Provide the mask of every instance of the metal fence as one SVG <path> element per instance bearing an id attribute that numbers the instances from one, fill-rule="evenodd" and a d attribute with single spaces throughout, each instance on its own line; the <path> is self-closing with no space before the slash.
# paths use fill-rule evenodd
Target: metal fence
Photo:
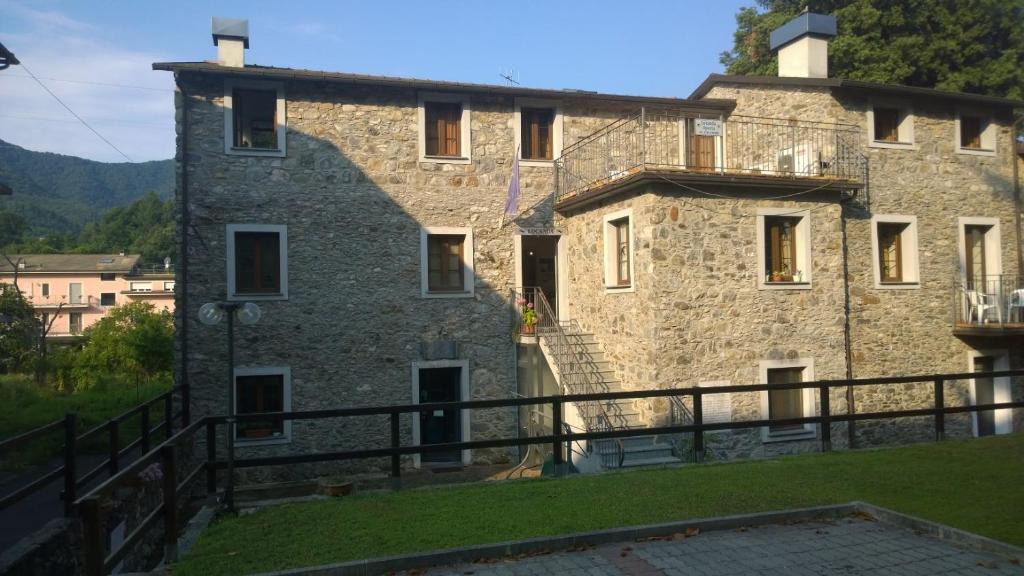
<path id="1" fill-rule="evenodd" d="M 675 111 L 644 110 L 612 123 L 566 149 L 556 163 L 556 196 L 559 201 L 590 190 L 601 188 L 644 171 L 668 171 L 709 175 L 713 174 L 818 179 L 829 181 L 865 182 L 867 162 L 862 152 L 859 127 L 849 125 L 733 115 L 724 120 L 704 118 Z"/>

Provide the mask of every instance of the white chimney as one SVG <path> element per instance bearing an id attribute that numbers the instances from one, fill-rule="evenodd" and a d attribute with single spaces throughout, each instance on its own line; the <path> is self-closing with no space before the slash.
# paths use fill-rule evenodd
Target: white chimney
<path id="1" fill-rule="evenodd" d="M 244 67 L 244 52 L 249 46 L 248 21 L 243 19 L 236 19 L 213 17 L 212 22 L 212 33 L 214 45 L 218 47 L 217 61 L 221 66 Z"/>
<path id="2" fill-rule="evenodd" d="M 834 16 L 805 12 L 770 33 L 770 48 L 778 51 L 778 76 L 783 77 L 828 78 L 828 40 L 836 35 L 836 20 Z"/>

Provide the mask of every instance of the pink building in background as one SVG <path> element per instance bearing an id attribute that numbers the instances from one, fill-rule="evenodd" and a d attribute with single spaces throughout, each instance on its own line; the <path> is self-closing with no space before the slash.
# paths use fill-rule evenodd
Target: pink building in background
<path id="1" fill-rule="evenodd" d="M 83 330 L 103 317 L 115 306 L 134 301 L 150 302 L 159 310 L 174 310 L 175 273 L 168 263 L 158 268 L 142 268 L 140 255 L 108 254 L 22 254 L 8 257 L 17 265 L 17 275 L 9 261 L 0 262 L 0 283 L 13 283 L 16 275 L 19 288 L 47 325 L 54 320 L 48 338 L 56 340 L 72 340 L 80 336 Z"/>

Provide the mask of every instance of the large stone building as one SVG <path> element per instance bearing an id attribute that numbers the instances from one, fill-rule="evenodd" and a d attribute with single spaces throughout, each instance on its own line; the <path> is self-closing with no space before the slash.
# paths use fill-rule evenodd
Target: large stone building
<path id="1" fill-rule="evenodd" d="M 644 389 L 1001 369 L 1024 365 L 1019 192 L 1016 187 L 1012 110 L 1024 104 L 1009 99 L 828 79 L 826 51 L 835 21 L 810 15 L 775 35 L 783 78 L 712 76 L 688 99 L 656 98 L 406 79 L 247 65 L 243 57 L 249 41 L 245 22 L 215 20 L 216 61 L 154 64 L 176 75 L 181 256 L 177 291 L 179 374 L 197 416 L 225 411 L 225 329 L 199 323 L 199 306 L 221 300 L 258 302 L 264 314 L 258 325 L 238 327 L 234 392 L 241 413 L 500 397 L 558 390 Z M 361 420 L 250 424 L 236 432 L 242 454 L 271 454 L 387 445 L 388 422 Z M 401 422 L 406 443 L 508 437 L 547 416 L 503 410 L 426 414 Z M 709 397 L 709 418 L 738 420 L 815 414 L 816 392 L 782 391 Z M 687 416 L 686 401 L 638 401 L 571 407 L 567 419 L 582 428 L 641 426 Z M 755 455 L 812 448 L 821 432 L 811 425 L 717 433 L 709 443 L 719 453 Z M 861 388 L 833 399 L 832 412 L 844 412 L 852 399 L 858 411 L 931 406 L 931 384 Z M 948 403 L 1023 398 L 1024 388 L 1006 378 L 948 383 Z M 1021 427 L 1021 416 L 1004 412 L 949 420 L 950 434 L 987 434 Z M 902 420 L 858 427 L 858 439 L 868 444 L 930 433 L 920 421 Z M 672 449 L 653 439 L 632 443 L 627 464 L 671 461 Z M 540 341 L 517 328 L 517 296 L 541 312 Z M 431 459 L 449 463 L 501 461 L 511 456 L 501 450 L 433 455 Z M 518 170 L 518 210 L 503 218 L 513 171 Z M 836 442 L 845 442 L 846 425 L 836 427 Z"/>

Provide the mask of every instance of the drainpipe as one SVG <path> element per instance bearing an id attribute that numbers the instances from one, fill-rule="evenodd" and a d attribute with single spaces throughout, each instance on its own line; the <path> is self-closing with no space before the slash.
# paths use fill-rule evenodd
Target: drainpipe
<path id="1" fill-rule="evenodd" d="M 844 340 L 846 371 L 846 380 L 853 380 L 852 340 L 851 335 L 851 300 L 849 276 L 847 225 L 847 210 L 848 200 L 844 199 L 840 203 L 841 245 L 844 297 Z M 856 422 L 848 419 L 847 426 L 848 442 L 849 448 L 855 448 Z M 852 385 L 848 385 L 846 389 L 846 399 L 848 413 L 853 413 L 855 409 L 854 396 L 854 390 Z"/>
<path id="2" fill-rule="evenodd" d="M 189 99 L 180 78 L 175 74 L 176 84 L 182 98 L 182 121 L 181 150 L 180 209 L 179 276 L 176 286 L 181 286 L 175 311 L 180 311 L 181 322 L 179 327 L 180 347 L 180 383 L 182 390 L 182 417 L 186 427 L 190 422 L 190 384 L 188 374 L 188 261 L 188 192 L 189 188 L 187 163 L 188 157 L 189 125 Z"/>
<path id="3" fill-rule="evenodd" d="M 1017 138 L 1022 122 L 1024 122 L 1024 114 L 1014 122 L 1010 131 L 1011 143 L 1011 156 L 1013 160 L 1013 173 L 1015 216 L 1015 228 L 1017 244 L 1017 271 L 1018 277 L 1024 277 L 1024 239 L 1022 239 L 1022 221 L 1021 212 L 1024 211 L 1024 201 L 1021 194 L 1020 171 L 1019 165 L 1021 160 L 1017 150 Z"/>

